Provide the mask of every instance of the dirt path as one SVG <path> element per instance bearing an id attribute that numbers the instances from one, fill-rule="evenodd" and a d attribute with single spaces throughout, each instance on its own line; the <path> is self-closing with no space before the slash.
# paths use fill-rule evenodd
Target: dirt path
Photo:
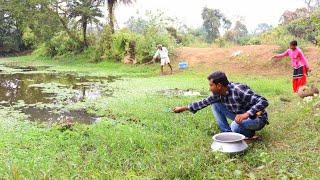
<path id="1" fill-rule="evenodd" d="M 275 52 L 279 47 L 272 45 L 253 45 L 249 46 L 237 46 L 229 48 L 195 48 L 185 47 L 177 49 L 176 54 L 177 54 L 176 61 L 184 60 L 188 61 L 190 67 L 197 70 L 201 70 L 205 69 L 210 70 L 221 70 L 227 73 L 238 73 L 252 75 L 287 75 L 292 73 L 291 65 L 289 60 L 284 60 L 276 62 L 269 59 L 275 54 Z M 309 47 L 304 49 L 304 52 L 311 65 L 314 69 L 318 69 L 319 65 L 317 65 L 317 62 L 320 57 L 320 52 L 318 48 L 314 47 Z M 237 56 L 231 56 L 237 51 L 242 52 Z"/>

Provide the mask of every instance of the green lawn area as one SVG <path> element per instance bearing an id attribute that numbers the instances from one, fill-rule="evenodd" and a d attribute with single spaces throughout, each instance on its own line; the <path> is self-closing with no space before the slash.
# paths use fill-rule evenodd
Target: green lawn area
<path id="1" fill-rule="evenodd" d="M 58 127 L 49 127 L 45 125 L 27 122 L 20 113 L 13 113 L 6 110 L 0 110 L 0 173 L 3 178 L 26 179 L 37 178 L 41 179 L 64 178 L 79 178 L 154 179 L 237 179 L 250 178 L 264 179 L 319 178 L 320 170 L 320 118 L 315 116 L 313 106 L 320 98 L 315 98 L 312 102 L 306 103 L 291 92 L 291 82 L 290 77 L 276 77 L 246 76 L 239 74 L 229 74 L 229 80 L 248 84 L 254 90 L 268 99 L 270 105 L 268 109 L 270 125 L 257 133 L 263 137 L 263 141 L 250 144 L 248 150 L 245 154 L 233 156 L 221 153 L 211 152 L 212 135 L 219 132 L 209 106 L 196 114 L 187 112 L 180 114 L 169 113 L 167 109 L 180 105 L 184 105 L 204 97 L 163 96 L 159 91 L 172 88 L 187 89 L 193 89 L 209 96 L 207 77 L 210 70 L 204 70 L 200 72 L 189 70 L 177 73 L 171 76 L 158 76 L 160 69 L 158 65 L 146 66 L 129 66 L 108 62 L 104 62 L 97 64 L 87 63 L 85 59 L 54 60 L 44 59 L 35 61 L 33 56 L 17 58 L 5 59 L 1 63 L 40 65 L 53 65 L 52 69 L 59 71 L 73 71 L 90 75 L 116 75 L 122 78 L 110 84 L 114 92 L 112 97 L 104 97 L 95 102 L 86 105 L 95 107 L 99 113 L 104 115 L 103 121 L 93 125 L 76 124 L 72 129 L 61 132 Z M 289 98 L 292 102 L 282 102 L 279 98 Z"/>

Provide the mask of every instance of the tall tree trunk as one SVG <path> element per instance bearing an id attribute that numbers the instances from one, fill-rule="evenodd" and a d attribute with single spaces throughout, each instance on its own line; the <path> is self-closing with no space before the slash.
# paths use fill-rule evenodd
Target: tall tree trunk
<path id="1" fill-rule="evenodd" d="M 110 0 L 112 1 L 109 0 L 108 3 L 108 8 L 109 24 L 112 35 L 114 32 L 114 12 L 113 14 L 114 7 L 114 1 Z"/>
<path id="2" fill-rule="evenodd" d="M 83 37 L 83 42 L 85 47 L 88 47 L 87 36 L 87 24 L 88 20 L 87 22 L 87 17 L 83 17 L 82 22 Z"/>

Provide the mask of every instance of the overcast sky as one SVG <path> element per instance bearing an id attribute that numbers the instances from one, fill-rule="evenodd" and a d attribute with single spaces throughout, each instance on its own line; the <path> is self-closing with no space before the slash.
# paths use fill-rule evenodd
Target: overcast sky
<path id="1" fill-rule="evenodd" d="M 134 4 L 129 6 L 119 5 L 116 10 L 116 14 L 117 22 L 120 27 L 123 27 L 125 22 L 132 16 L 135 16 L 138 10 L 142 15 L 147 10 L 155 11 L 159 9 L 171 17 L 176 17 L 185 24 L 192 27 L 198 27 L 202 25 L 201 12 L 204 6 L 212 8 L 220 9 L 228 18 L 234 21 L 242 17 L 250 32 L 253 31 L 259 23 L 267 23 L 275 26 L 277 25 L 282 14 L 286 10 L 295 10 L 296 8 L 305 7 L 304 0 L 137 0 Z"/>

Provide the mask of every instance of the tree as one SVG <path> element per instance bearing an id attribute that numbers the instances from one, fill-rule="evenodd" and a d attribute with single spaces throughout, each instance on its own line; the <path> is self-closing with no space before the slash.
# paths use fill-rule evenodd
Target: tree
<path id="1" fill-rule="evenodd" d="M 280 19 L 281 24 L 283 25 L 287 25 L 291 22 L 299 18 L 304 18 L 310 15 L 309 11 L 305 8 L 299 8 L 294 11 L 288 11 L 288 10 L 283 13 Z"/>
<path id="2" fill-rule="evenodd" d="M 266 23 L 262 23 L 258 24 L 258 27 L 256 28 L 254 33 L 257 35 L 264 33 L 272 29 L 272 26 Z"/>
<path id="3" fill-rule="evenodd" d="M 225 32 L 227 33 L 224 34 L 224 38 L 228 41 L 235 42 L 235 43 L 239 43 L 240 39 L 246 37 L 248 35 L 248 31 L 246 26 L 240 21 L 236 21 L 235 26 L 230 30 Z"/>
<path id="4" fill-rule="evenodd" d="M 136 0 L 107 0 L 108 16 L 108 22 L 110 27 L 111 33 L 114 33 L 114 22 L 115 24 L 114 11 L 115 7 L 118 3 L 122 3 L 126 5 L 131 4 Z"/>
<path id="5" fill-rule="evenodd" d="M 47 0 L 32 0 L 16 1 L 0 0 L 0 6 L 1 12 L 6 12 L 0 16 L 5 17 L 6 21 L 0 24 L 6 25 L 10 22 L 11 26 L 10 31 L 13 32 L 13 27 L 15 30 L 15 35 L 11 35 L 11 40 L 13 37 L 18 38 L 15 42 L 19 42 L 19 48 L 15 50 L 24 50 L 32 48 L 32 46 L 38 43 L 47 41 L 55 34 L 53 33 L 59 32 L 61 29 L 58 19 L 53 16 L 49 13 L 45 7 L 49 4 Z M 26 43 L 24 38 L 28 39 Z M 31 37 L 37 37 L 35 38 L 29 38 Z M 9 30 L 8 28 L 5 29 Z M 3 33 L 0 34 L 4 35 Z"/>
<path id="6" fill-rule="evenodd" d="M 20 49 L 23 44 L 21 35 L 21 31 L 18 27 L 15 20 L 7 10 L 4 5 L 6 4 L 2 4 L 0 8 L 0 55 L 4 55 L 13 51 L 19 51 Z M 5 2 L 0 2 L 3 3 Z"/>
<path id="7" fill-rule="evenodd" d="M 248 35 L 248 31 L 246 26 L 240 21 L 236 21 L 235 25 L 233 29 L 234 33 L 235 33 L 236 39 L 247 36 Z"/>
<path id="8" fill-rule="evenodd" d="M 102 0 L 55 0 L 53 3 L 48 5 L 47 9 L 58 18 L 65 32 L 67 32 L 68 36 L 82 46 L 82 48 L 86 48 L 88 46 L 87 37 L 87 27 L 88 23 L 92 23 L 93 22 L 98 23 L 97 17 L 102 17 L 102 13 L 100 9 L 101 5 L 105 2 Z M 79 38 L 77 31 L 79 23 L 82 30 L 82 34 L 83 38 Z"/>
<path id="9" fill-rule="evenodd" d="M 180 35 L 178 33 L 177 29 L 176 29 L 173 27 L 168 27 L 166 28 L 169 34 L 175 39 L 177 44 L 178 44 L 182 43 L 183 39 L 184 38 Z"/>
<path id="10" fill-rule="evenodd" d="M 97 25 L 100 21 L 96 18 L 98 17 L 102 17 L 103 15 L 99 7 L 103 4 L 104 0 L 76 0 L 74 1 L 70 1 L 69 5 L 68 3 L 70 13 L 69 17 L 70 19 L 74 18 L 75 19 L 79 18 L 78 22 L 81 24 L 83 39 L 83 43 L 86 48 L 88 46 L 87 37 L 87 27 L 89 23 L 93 23 L 94 21 Z"/>
<path id="11" fill-rule="evenodd" d="M 212 9 L 205 7 L 204 8 L 202 12 L 203 26 L 206 32 L 206 38 L 207 42 L 211 43 L 212 42 L 217 38 L 218 38 L 220 34 L 219 30 L 220 29 L 223 22 L 223 24 L 222 28 L 227 29 L 229 29 L 231 26 L 231 22 L 217 9 Z"/>

